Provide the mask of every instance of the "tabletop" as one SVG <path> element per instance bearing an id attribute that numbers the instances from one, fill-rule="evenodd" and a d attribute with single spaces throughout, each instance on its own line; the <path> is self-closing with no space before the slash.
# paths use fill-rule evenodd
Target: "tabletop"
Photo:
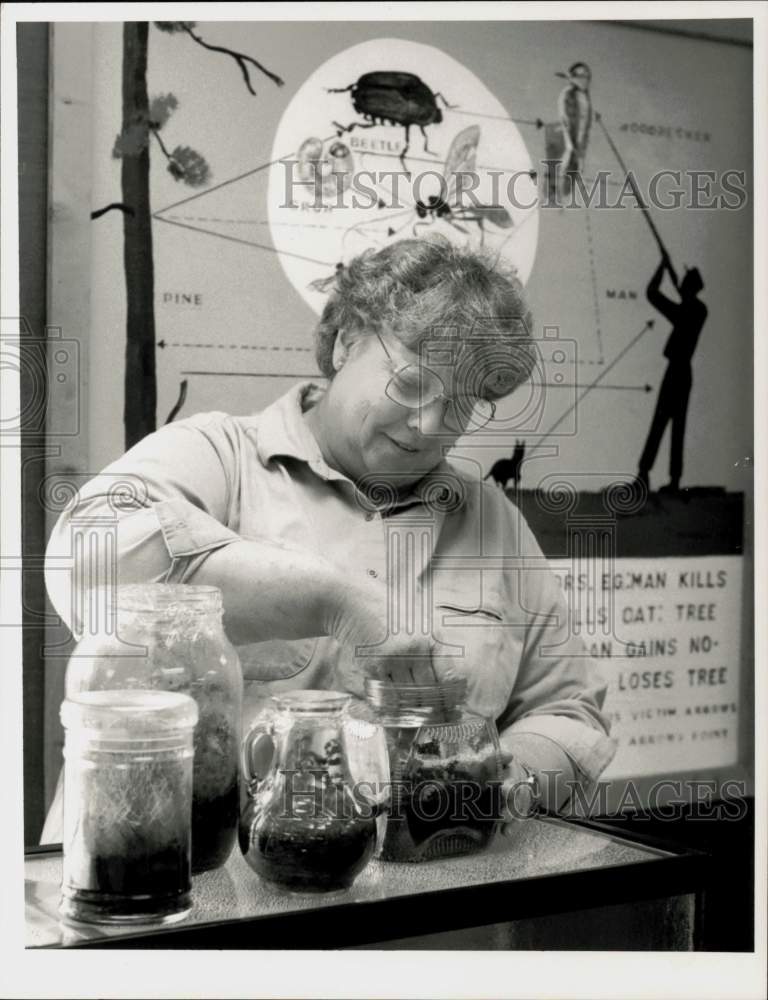
<path id="1" fill-rule="evenodd" d="M 453 929 L 549 913 L 579 906 L 653 898 L 697 891 L 702 881 L 702 855 L 655 843 L 641 843 L 594 824 L 576 823 L 548 817 L 540 817 L 516 824 L 510 835 L 499 835 L 483 853 L 416 864 L 371 861 L 346 893 L 298 895 L 281 891 L 259 878 L 247 864 L 236 846 L 224 867 L 193 877 L 193 911 L 182 921 L 171 926 L 63 924 L 58 917 L 62 863 L 61 851 L 28 854 L 25 864 L 27 917 L 27 947 L 138 947 L 295 948 L 346 947 L 380 940 L 391 927 L 390 937 L 400 937 L 416 928 Z"/>

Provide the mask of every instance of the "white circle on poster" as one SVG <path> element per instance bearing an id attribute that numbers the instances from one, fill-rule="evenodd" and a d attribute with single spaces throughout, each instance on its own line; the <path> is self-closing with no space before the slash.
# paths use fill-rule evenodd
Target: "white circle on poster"
<path id="1" fill-rule="evenodd" d="M 514 264 L 524 284 L 532 271 L 538 236 L 537 187 L 531 159 L 519 130 L 501 103 L 470 70 L 438 48 L 400 38 L 370 40 L 339 52 L 314 71 L 294 95 L 279 124 L 273 145 L 269 178 L 268 215 L 273 244 L 286 275 L 306 303 L 319 314 L 328 295 L 322 284 L 337 268 L 368 248 L 378 249 L 404 238 L 428 238 L 438 232 L 456 245 L 486 247 Z"/>

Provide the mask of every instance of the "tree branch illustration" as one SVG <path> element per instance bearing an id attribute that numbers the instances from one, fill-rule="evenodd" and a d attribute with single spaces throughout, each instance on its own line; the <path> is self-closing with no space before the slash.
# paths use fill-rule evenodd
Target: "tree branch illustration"
<path id="1" fill-rule="evenodd" d="M 256 92 L 251 83 L 248 67 L 249 63 L 269 78 L 278 86 L 283 86 L 284 82 L 281 78 L 267 69 L 263 65 L 253 58 L 225 47 L 216 46 L 206 42 L 191 29 L 195 26 L 195 22 L 180 22 L 183 26 L 183 30 L 199 45 L 211 51 L 218 52 L 229 56 L 235 60 L 241 71 L 247 88 L 252 95 L 256 97 Z"/>
<path id="2" fill-rule="evenodd" d="M 122 128 L 116 139 L 112 155 L 121 161 L 122 199 L 90 213 L 94 221 L 114 209 L 123 214 L 123 257 L 126 288 L 126 345 L 124 421 L 125 444 L 126 450 L 156 429 L 156 349 L 154 303 L 154 271 L 150 195 L 150 146 L 153 137 L 167 162 L 167 168 L 175 180 L 192 187 L 204 186 L 211 180 L 211 171 L 204 157 L 190 146 L 178 145 L 170 150 L 160 133 L 179 103 L 173 94 L 158 95 L 150 101 L 147 88 L 149 22 L 124 22 L 123 27 L 122 105 Z M 186 34 L 200 47 L 229 56 L 239 65 L 249 94 L 256 96 L 248 69 L 249 63 L 281 87 L 284 81 L 252 57 L 225 47 L 209 44 L 195 32 L 196 22 L 154 22 L 157 29 L 170 34 Z M 169 420 L 175 415 L 185 400 L 182 392 Z"/>
<path id="3" fill-rule="evenodd" d="M 91 220 L 96 220 L 110 211 L 117 210 L 129 215 L 133 215 L 134 211 L 131 207 L 121 203 L 113 202 L 98 210 L 92 211 L 90 215 Z"/>
<path id="4" fill-rule="evenodd" d="M 195 187 L 201 186 L 210 180 L 210 169 L 204 158 L 190 147 L 180 146 L 175 147 L 173 151 L 169 152 L 159 133 L 159 129 L 150 125 L 154 137 L 159 145 L 162 152 L 168 161 L 168 170 L 176 180 L 181 180 L 190 186 Z"/>

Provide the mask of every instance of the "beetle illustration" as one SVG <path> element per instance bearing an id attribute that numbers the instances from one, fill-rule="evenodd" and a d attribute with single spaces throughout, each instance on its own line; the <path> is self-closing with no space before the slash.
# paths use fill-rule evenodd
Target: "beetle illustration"
<path id="1" fill-rule="evenodd" d="M 411 125 L 418 125 L 424 138 L 424 151 L 430 153 L 425 126 L 442 123 L 442 112 L 437 104 L 438 97 L 446 108 L 454 108 L 441 93 L 434 93 L 416 74 L 396 71 L 375 71 L 364 74 L 354 83 L 344 88 L 328 88 L 328 93 L 350 93 L 355 111 L 363 116 L 365 123 L 353 122 L 346 126 L 333 122 L 339 136 L 356 128 L 370 128 L 380 124 L 401 125 L 405 130 L 405 145 L 400 154 L 400 159 L 405 167 L 404 159 L 409 147 L 409 134 Z"/>

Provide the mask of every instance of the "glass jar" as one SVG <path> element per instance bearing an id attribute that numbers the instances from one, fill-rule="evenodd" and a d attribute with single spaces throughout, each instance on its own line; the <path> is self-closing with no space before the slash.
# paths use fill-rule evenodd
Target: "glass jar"
<path id="1" fill-rule="evenodd" d="M 248 800 L 242 813 L 239 844 L 247 862 L 263 879 L 294 894 L 345 891 L 369 861 L 375 846 L 376 822 L 370 805 L 354 797 L 344 729 L 345 711 L 351 696 L 331 691 L 300 690 L 273 697 L 274 710 L 250 730 L 243 744 L 243 772 L 248 784 Z"/>
<path id="2" fill-rule="evenodd" d="M 61 913 L 67 919 L 99 923 L 159 921 L 165 923 L 184 918 L 191 908 L 191 833 L 193 730 L 199 714 L 195 702 L 186 695 L 156 691 L 114 691 L 83 692 L 61 704 L 61 718 L 65 731 L 63 871 Z"/>
<path id="3" fill-rule="evenodd" d="M 412 862 L 471 853 L 484 849 L 491 841 L 500 823 L 502 763 L 497 729 L 493 721 L 473 714 L 465 707 L 466 679 L 426 685 L 400 684 L 370 678 L 366 682 L 367 711 L 384 728 L 389 756 L 391 790 L 388 807 L 383 816 L 378 853 L 383 861 Z"/>
<path id="4" fill-rule="evenodd" d="M 139 584 L 91 592 L 83 636 L 78 643 L 67 666 L 65 690 L 69 700 L 82 691 L 122 689 L 156 689 L 189 694 L 198 705 L 199 718 L 194 737 L 195 746 L 192 815 L 192 872 L 197 873 L 218 867 L 228 859 L 236 839 L 238 812 L 238 777 L 243 688 L 239 657 L 224 633 L 222 599 L 220 589 L 210 586 Z"/>

